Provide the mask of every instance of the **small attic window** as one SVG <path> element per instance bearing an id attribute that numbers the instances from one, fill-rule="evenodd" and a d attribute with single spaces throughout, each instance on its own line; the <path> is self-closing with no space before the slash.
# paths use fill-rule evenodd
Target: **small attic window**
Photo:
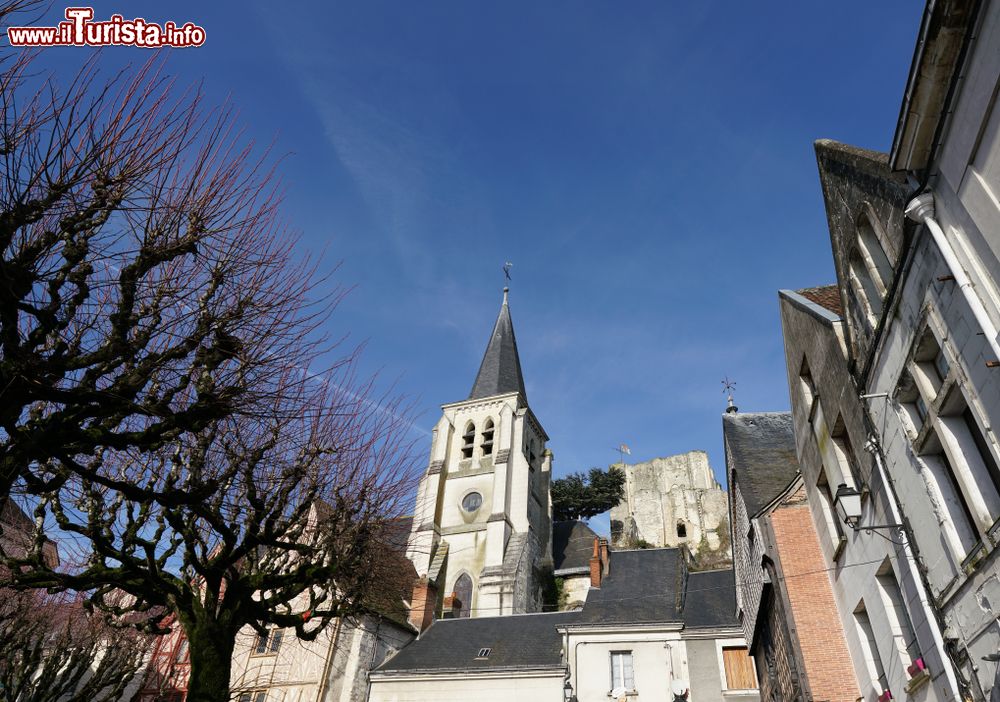
<path id="1" fill-rule="evenodd" d="M 484 647 L 479 650 L 477 657 L 477 659 L 484 659 L 488 658 L 492 651 L 492 648 L 488 647 Z"/>
<path id="2" fill-rule="evenodd" d="M 677 535 L 680 538 L 686 538 L 687 534 L 686 525 L 682 522 L 678 522 L 676 529 Z"/>
<path id="3" fill-rule="evenodd" d="M 468 459 L 472 458 L 474 447 L 474 443 L 476 432 L 475 424 L 471 422 L 467 426 L 464 434 L 463 435 L 463 442 L 461 452 L 463 458 Z"/>

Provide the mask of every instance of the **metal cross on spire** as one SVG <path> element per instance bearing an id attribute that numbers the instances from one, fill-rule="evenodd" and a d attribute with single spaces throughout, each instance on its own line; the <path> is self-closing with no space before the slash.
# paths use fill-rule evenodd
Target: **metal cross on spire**
<path id="1" fill-rule="evenodd" d="M 735 381 L 731 381 L 727 376 L 721 381 L 724 387 L 722 392 L 728 394 L 726 413 L 736 413 L 738 409 L 733 400 L 733 393 L 736 385 Z"/>

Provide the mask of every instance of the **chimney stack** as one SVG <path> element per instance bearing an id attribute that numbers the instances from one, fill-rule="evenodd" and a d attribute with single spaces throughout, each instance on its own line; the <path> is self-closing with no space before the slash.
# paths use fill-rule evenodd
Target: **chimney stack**
<path id="1" fill-rule="evenodd" d="M 423 576 L 414 583 L 409 614 L 409 623 L 416 628 L 418 632 L 422 632 L 433 623 L 437 596 L 437 588 L 435 584 L 429 581 L 427 577 Z"/>
<path id="2" fill-rule="evenodd" d="M 445 597 L 443 604 L 443 618 L 459 618 L 462 607 L 462 603 L 455 592 Z"/>
<path id="3" fill-rule="evenodd" d="M 609 549 L 607 539 L 595 537 L 594 539 L 593 554 L 590 560 L 590 570 L 591 586 L 596 588 L 600 587 L 604 577 L 609 573 Z"/>

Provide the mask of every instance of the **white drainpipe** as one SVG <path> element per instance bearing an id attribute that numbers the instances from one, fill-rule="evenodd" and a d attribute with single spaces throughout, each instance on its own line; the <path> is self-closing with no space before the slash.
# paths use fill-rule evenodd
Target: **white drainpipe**
<path id="1" fill-rule="evenodd" d="M 926 192 L 913 199 L 905 209 L 906 216 L 913 221 L 924 224 L 930 233 L 943 257 L 950 273 L 954 278 L 985 336 L 995 357 L 994 361 L 1000 361 L 1000 342 L 998 342 L 998 331 L 977 294 L 972 283 L 958 259 L 943 230 L 934 217 L 935 213 L 934 196 L 932 192 Z"/>

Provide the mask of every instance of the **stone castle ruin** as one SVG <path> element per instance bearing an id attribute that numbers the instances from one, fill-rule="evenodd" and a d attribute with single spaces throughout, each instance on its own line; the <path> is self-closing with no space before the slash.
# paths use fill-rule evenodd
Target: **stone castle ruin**
<path id="1" fill-rule="evenodd" d="M 691 451 L 681 454 L 633 464 L 618 463 L 613 466 L 624 470 L 626 478 L 623 500 L 610 511 L 612 545 L 618 549 L 641 547 L 675 547 L 685 545 L 697 562 L 705 566 L 731 561 L 727 494 L 716 480 L 705 451 Z"/>

